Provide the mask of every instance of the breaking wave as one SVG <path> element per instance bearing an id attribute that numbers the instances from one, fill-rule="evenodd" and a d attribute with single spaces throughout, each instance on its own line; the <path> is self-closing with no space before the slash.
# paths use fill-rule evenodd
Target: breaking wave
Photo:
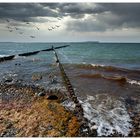
<path id="1" fill-rule="evenodd" d="M 140 87 L 140 81 L 133 80 L 129 79 L 127 79 L 127 82 L 133 85 L 134 84 L 135 85 L 139 85 Z"/>
<path id="2" fill-rule="evenodd" d="M 116 132 L 124 136 L 128 136 L 129 133 L 132 127 L 131 123 L 130 122 L 131 120 L 123 102 L 119 100 L 114 97 L 111 97 L 106 94 L 101 94 L 99 95 L 91 96 L 87 95 L 87 99 L 85 101 L 81 101 L 83 108 L 85 112 L 84 113 L 85 116 L 90 122 L 89 126 L 92 128 L 92 124 L 93 122 L 96 123 L 97 127 L 98 136 L 110 136 L 114 134 Z"/>
<path id="3" fill-rule="evenodd" d="M 8 55 L 0 55 L 0 59 L 2 57 L 6 57 Z"/>
<path id="4" fill-rule="evenodd" d="M 72 64 L 74 65 L 78 68 L 83 69 L 96 69 L 94 70 L 98 69 L 96 70 L 102 70 L 112 72 L 120 71 L 121 72 L 139 72 L 140 74 L 140 70 L 139 69 L 137 70 L 123 68 L 114 66 L 107 65 L 97 64 L 89 64 L 83 63 L 81 64 Z"/>
<path id="5" fill-rule="evenodd" d="M 109 80 L 118 82 L 123 83 L 128 83 L 132 85 L 136 85 L 140 86 L 140 81 L 133 80 L 131 79 L 126 78 L 128 77 L 121 76 L 117 75 L 119 76 L 106 76 L 102 74 L 96 73 L 98 74 L 83 74 L 79 75 L 79 77 L 86 78 L 101 78 Z"/>
<path id="6" fill-rule="evenodd" d="M 129 136 L 128 135 L 132 128 L 131 120 L 129 115 L 126 109 L 125 104 L 122 100 L 117 99 L 113 96 L 114 97 L 109 96 L 106 94 L 98 94 L 100 95 L 90 96 L 88 94 L 85 100 L 81 99 L 79 99 L 79 100 L 82 105 L 84 112 L 84 117 L 88 119 L 89 121 L 89 125 L 90 129 L 93 129 L 93 126 L 95 129 L 95 125 L 96 123 L 98 136 L 111 136 L 115 133 L 119 134 L 117 135 L 127 136 Z M 66 107 L 72 110 L 73 110 L 75 106 L 73 102 L 70 102 L 66 101 L 62 104 Z"/>

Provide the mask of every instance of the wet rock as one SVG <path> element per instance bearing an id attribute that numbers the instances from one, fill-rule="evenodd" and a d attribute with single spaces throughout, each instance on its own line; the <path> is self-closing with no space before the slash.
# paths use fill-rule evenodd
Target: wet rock
<path id="1" fill-rule="evenodd" d="M 70 136 L 68 137 L 77 136 L 78 134 L 80 125 L 79 124 L 79 120 L 75 117 L 71 111 L 65 109 L 59 102 L 54 99 L 63 97 L 64 95 L 59 97 L 56 95 L 58 94 L 59 96 L 59 92 L 54 94 L 55 90 L 50 94 L 51 96 L 49 97 L 44 89 L 38 86 L 27 85 L 23 85 L 20 83 L 16 84 L 6 83 L 4 84 L 0 83 L 0 93 L 3 93 L 4 97 L 0 96 L 0 101 L 2 97 L 3 102 L 1 102 L 0 121 L 0 136 L 7 137 L 7 136 L 12 137 L 12 136 L 23 137 L 29 137 L 33 136 L 38 137 L 38 136 L 43 137 Z M 43 96 L 46 94 L 47 96 L 40 98 L 35 97 L 34 95 L 38 95 L 39 93 L 39 96 Z M 51 101 L 47 99 L 48 96 L 51 100 Z"/>
<path id="2" fill-rule="evenodd" d="M 46 98 L 49 100 L 58 100 L 58 97 L 55 95 L 51 95 Z"/>
<path id="3" fill-rule="evenodd" d="M 20 66 L 22 64 L 18 63 L 15 63 L 16 67 L 18 64 Z"/>
<path id="4" fill-rule="evenodd" d="M 38 74 L 33 74 L 32 76 L 32 80 L 35 81 L 41 80 L 43 78 L 42 75 Z"/>
<path id="5" fill-rule="evenodd" d="M 98 127 L 95 125 L 90 128 L 93 130 L 97 130 Z"/>
<path id="6" fill-rule="evenodd" d="M 8 77 L 5 79 L 4 80 L 5 83 L 9 83 L 13 81 L 14 80 L 10 77 Z"/>
<path id="7" fill-rule="evenodd" d="M 45 93 L 43 92 L 41 92 L 36 95 L 40 96 L 45 96 Z"/>

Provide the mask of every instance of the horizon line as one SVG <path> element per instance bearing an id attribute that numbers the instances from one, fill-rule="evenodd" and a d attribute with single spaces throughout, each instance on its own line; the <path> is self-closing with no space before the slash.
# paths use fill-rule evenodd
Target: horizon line
<path id="1" fill-rule="evenodd" d="M 89 43 L 87 42 L 92 43 L 140 43 L 140 42 L 128 42 L 124 41 L 126 42 L 121 41 L 123 42 L 115 41 L 55 41 L 57 42 L 51 41 L 46 41 L 48 42 L 43 41 L 39 42 L 40 41 L 24 41 L 26 42 L 20 41 L 0 41 L 0 43 Z"/>

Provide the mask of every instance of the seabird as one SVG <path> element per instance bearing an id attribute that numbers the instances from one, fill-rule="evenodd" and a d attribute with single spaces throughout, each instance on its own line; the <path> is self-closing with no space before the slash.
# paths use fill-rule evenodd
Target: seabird
<path id="1" fill-rule="evenodd" d="M 49 31 L 53 30 L 49 28 L 48 28 Z"/>
<path id="2" fill-rule="evenodd" d="M 35 36 L 30 36 L 31 38 L 35 38 Z"/>
<path id="3" fill-rule="evenodd" d="M 7 26 L 8 29 L 11 29 L 11 27 Z"/>
<path id="4" fill-rule="evenodd" d="M 53 29 L 55 29 L 55 27 L 50 27 Z"/>
<path id="5" fill-rule="evenodd" d="M 61 26 L 59 25 L 54 25 L 58 28 Z"/>
<path id="6" fill-rule="evenodd" d="M 37 30 L 39 30 L 38 26 L 37 28 L 36 26 Z"/>
<path id="7" fill-rule="evenodd" d="M 19 34 L 23 34 L 23 32 L 19 32 Z"/>
<path id="8" fill-rule="evenodd" d="M 15 28 L 16 30 L 20 30 L 16 27 Z"/>

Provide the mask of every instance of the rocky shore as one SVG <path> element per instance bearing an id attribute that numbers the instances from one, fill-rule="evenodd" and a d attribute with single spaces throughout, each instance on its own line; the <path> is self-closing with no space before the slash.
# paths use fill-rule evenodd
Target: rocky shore
<path id="1" fill-rule="evenodd" d="M 30 85 L 31 84 L 26 85 L 21 82 L 11 82 L 10 78 L 9 80 L 0 83 L 0 137 L 74 137 L 83 136 L 83 132 L 81 127 L 81 123 L 77 117 L 72 110 L 70 110 L 62 105 L 63 101 L 68 100 L 67 94 L 63 90 L 51 89 L 47 90 L 40 86 Z M 130 132 L 129 137 L 140 137 L 140 114 L 135 112 L 134 113 L 135 108 L 131 108 L 131 105 L 128 105 L 127 108 L 132 121 L 132 129 Z M 116 132 L 115 132 L 109 137 L 124 137 Z M 133 98 L 127 102 L 134 104 L 138 104 L 136 99 Z M 94 136 L 94 137 L 98 135 L 95 132 L 96 135 L 89 135 L 89 137 Z"/>
<path id="2" fill-rule="evenodd" d="M 56 96 L 56 93 L 47 93 L 43 88 L 39 87 L 17 84 L 19 83 L 13 84 L 2 84 L 1 82 L 0 87 L 0 136 L 3 137 L 73 137 L 78 135 L 80 126 L 77 117 L 72 114 L 74 113 L 66 109 L 60 104 L 61 100 L 60 96 Z"/>

